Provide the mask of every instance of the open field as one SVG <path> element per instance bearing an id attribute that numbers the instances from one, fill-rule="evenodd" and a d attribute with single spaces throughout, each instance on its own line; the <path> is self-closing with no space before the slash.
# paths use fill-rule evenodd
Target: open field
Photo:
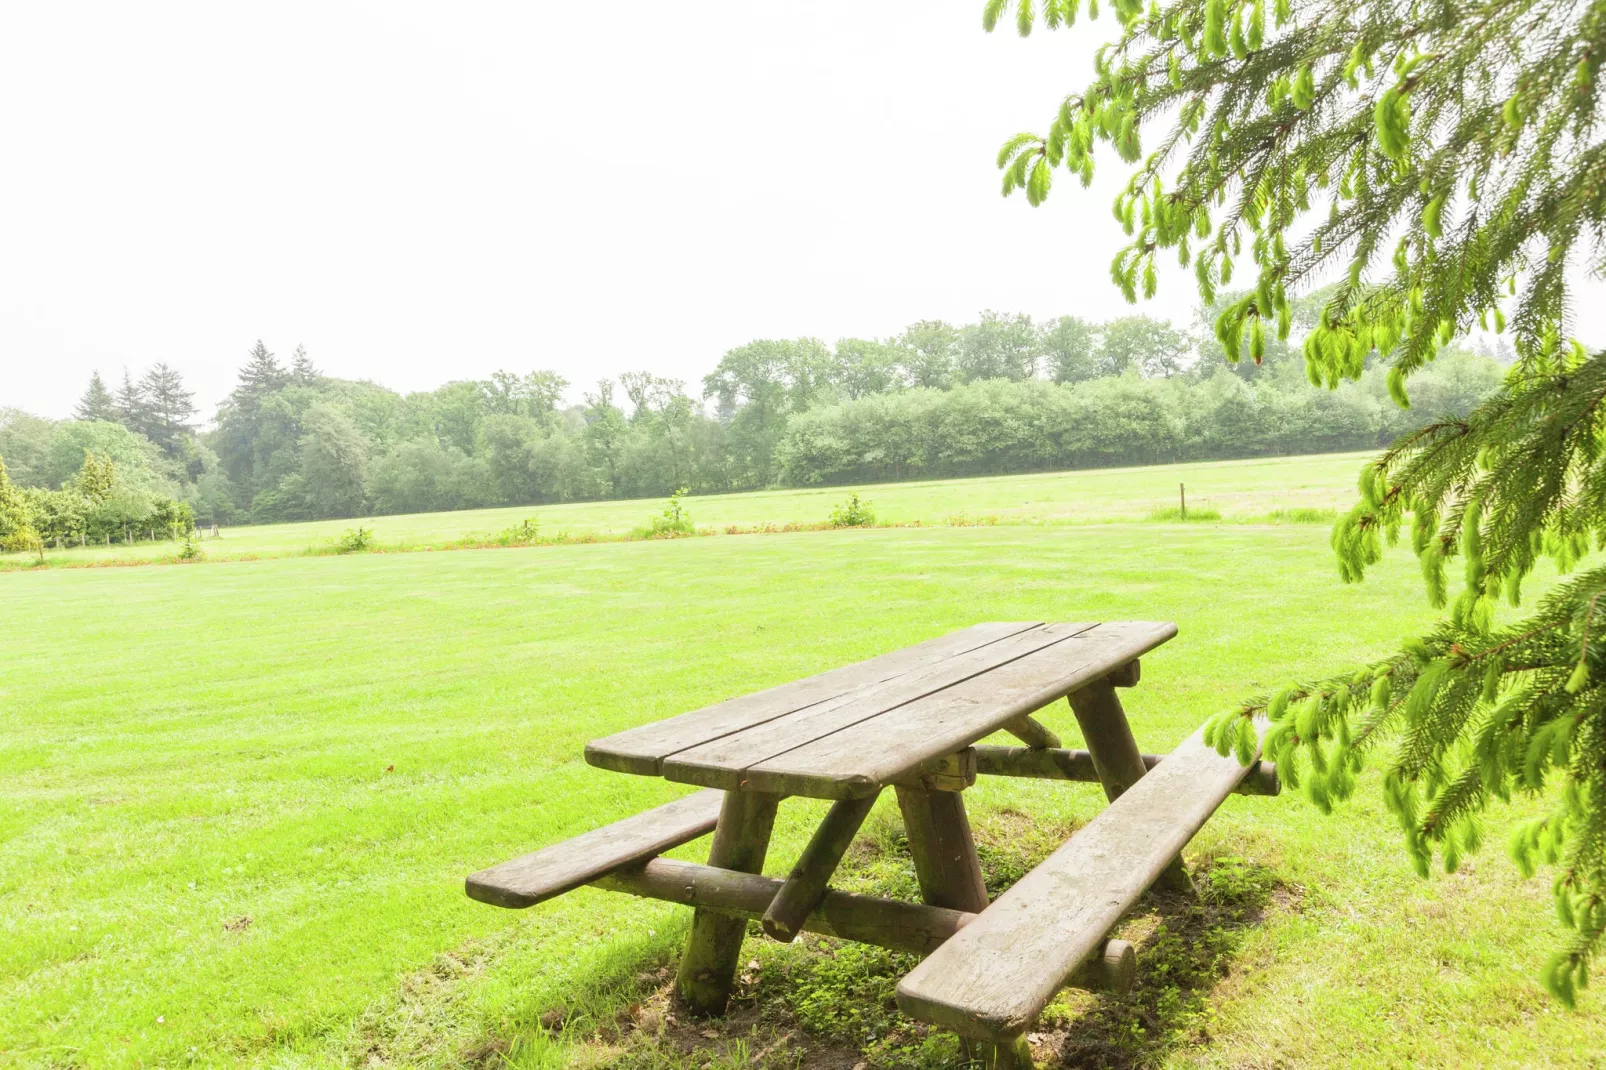
<path id="1" fill-rule="evenodd" d="M 585 740 L 990 619 L 1175 619 L 1181 635 L 1149 657 L 1128 705 L 1144 749 L 1163 751 L 1241 694 L 1374 656 L 1430 619 L 1409 554 L 1397 552 L 1361 587 L 1338 582 L 1322 526 L 1131 524 L 905 528 L 425 554 L 301 557 L 178 568 L 28 571 L 0 576 L 0 619 L 9 623 L 0 669 L 0 1064 L 27 1066 L 330 1065 L 639 1066 L 954 1065 L 955 1045 L 902 1024 L 883 1005 L 901 966 L 885 954 L 755 942 L 741 1026 L 680 1035 L 658 1017 L 662 979 L 690 911 L 585 889 L 527 912 L 498 911 L 463 897 L 464 874 L 667 799 L 685 789 L 585 767 Z M 1129 1000 L 1063 997 L 1055 1045 L 1096 1033 L 1098 1045 L 1067 1054 L 1069 1066 L 1605 1066 L 1606 1000 L 1597 986 L 1569 1013 L 1541 992 L 1537 969 L 1559 938 L 1544 874 L 1524 883 L 1500 852 L 1508 811 L 1487 832 L 1488 847 L 1452 877 L 1413 876 L 1370 771 L 1356 803 L 1325 819 L 1298 795 L 1230 799 L 1189 849 L 1208 909 L 1151 900 L 1135 919 L 1145 983 Z M 1145 513 L 1175 486 L 1174 470 L 992 480 L 876 489 L 870 494 L 888 518 L 1042 505 L 1045 519 Z M 973 792 L 990 876 L 1001 883 L 1101 805 L 1094 786 L 985 780 Z M 1354 457 L 1196 467 L 1186 478 L 1223 511 L 1346 504 Z M 849 878 L 883 890 L 910 883 L 885 812 L 871 821 L 885 850 L 855 855 Z M 728 515 L 765 522 L 766 501 L 815 519 L 843 494 L 838 490 L 719 498 Z M 785 803 L 768 872 L 790 866 L 814 803 Z M 648 503 L 564 507 L 596 524 L 637 521 Z M 435 538 L 468 514 L 390 519 L 406 537 Z M 1045 716 L 1075 746 L 1075 722 L 1063 711 Z M 710 499 L 692 502 L 698 522 L 714 522 Z"/>
<path id="2" fill-rule="evenodd" d="M 856 488 L 872 501 L 881 523 L 939 525 L 955 522 L 1067 524 L 1146 519 L 1154 511 L 1178 506 L 1178 483 L 1186 483 L 1190 508 L 1215 510 L 1228 520 L 1254 520 L 1277 508 L 1346 508 L 1353 501 L 1356 478 L 1364 454 L 1351 453 L 891 484 L 768 491 L 686 498 L 686 505 L 699 529 L 823 523 L 835 504 Z M 518 507 L 229 528 L 201 544 L 209 560 L 278 557 L 326 550 L 342 532 L 360 525 L 372 531 L 380 549 L 427 548 L 456 541 L 487 538 L 534 515 L 544 537 L 620 536 L 644 524 L 663 507 L 658 500 L 635 500 Z M 46 552 L 52 565 L 170 560 L 176 549 L 172 541 Z M 0 555 L 0 563 L 26 565 L 31 555 Z"/>

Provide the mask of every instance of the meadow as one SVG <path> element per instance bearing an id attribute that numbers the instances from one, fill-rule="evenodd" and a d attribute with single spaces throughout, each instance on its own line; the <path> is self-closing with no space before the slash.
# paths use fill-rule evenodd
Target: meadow
<path id="1" fill-rule="evenodd" d="M 1179 484 L 1186 484 L 1190 510 L 1215 512 L 1232 521 L 1260 521 L 1275 509 L 1330 509 L 1349 505 L 1362 455 L 1353 453 L 1028 474 L 984 478 L 762 491 L 686 498 L 686 505 L 700 531 L 823 523 L 834 505 L 855 489 L 872 499 L 879 522 L 893 525 L 1004 523 L 1068 524 L 1144 520 L 1156 512 L 1179 508 Z M 494 508 L 226 528 L 199 543 L 208 560 L 239 560 L 328 552 L 344 532 L 360 526 L 371 533 L 377 547 L 386 550 L 427 549 L 492 539 L 500 532 L 534 516 L 544 539 L 560 541 L 623 537 L 662 508 L 655 499 Z M 159 541 L 45 551 L 46 563 L 55 566 L 124 564 L 174 559 L 175 542 Z M 0 567 L 33 567 L 32 554 L 0 555 Z"/>
<path id="2" fill-rule="evenodd" d="M 1239 696 L 1378 655 L 1431 620 L 1410 555 L 1398 551 L 1362 586 L 1339 583 L 1322 524 L 1133 522 L 1170 503 L 1179 479 L 1226 517 L 1345 505 L 1357 466 L 1353 456 L 871 487 L 883 520 L 932 520 L 931 526 L 422 553 L 295 556 L 338 523 L 228 533 L 229 546 L 261 534 L 263 559 L 174 567 L 20 570 L 0 578 L 0 992 L 0 1064 L 24 1066 L 851 1066 L 954 1065 L 957 1046 L 899 1020 L 886 1001 L 905 961 L 816 939 L 785 947 L 755 940 L 733 1022 L 689 1030 L 665 1013 L 665 970 L 686 930 L 685 909 L 586 889 L 525 912 L 497 911 L 462 895 L 465 874 L 671 798 L 684 788 L 586 767 L 586 740 L 988 620 L 1171 619 L 1181 634 L 1150 657 L 1127 703 L 1141 745 L 1162 752 Z M 1500 850 L 1506 823 L 1537 805 L 1520 800 L 1490 824 L 1486 849 L 1451 876 L 1412 874 L 1370 771 L 1355 803 L 1326 818 L 1299 795 L 1230 799 L 1187 851 L 1202 890 L 1198 904 L 1149 899 L 1130 921 L 1144 982 L 1130 997 L 1062 996 L 1039 1038 L 1070 1066 L 1601 1066 L 1606 1004 L 1599 987 L 1568 1012 L 1542 991 L 1537 971 L 1562 934 L 1549 908 L 1549 873 L 1524 882 Z M 1005 883 L 1103 805 L 1093 786 L 983 780 L 971 794 L 990 880 Z M 690 500 L 698 524 L 820 520 L 842 490 Z M 845 879 L 894 892 L 911 883 L 885 799 Z M 379 519 L 380 539 L 424 541 L 510 521 L 484 513 Z M 653 502 L 542 508 L 542 524 L 638 525 Z M 768 870 L 784 874 L 817 813 L 813 802 L 784 803 Z M 948 527 L 940 519 L 960 512 L 1021 522 Z M 1074 746 L 1075 724 L 1063 707 L 1044 716 Z"/>

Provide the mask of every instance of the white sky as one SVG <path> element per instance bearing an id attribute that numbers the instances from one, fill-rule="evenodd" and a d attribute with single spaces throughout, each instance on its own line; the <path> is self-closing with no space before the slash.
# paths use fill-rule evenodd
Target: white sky
<path id="1" fill-rule="evenodd" d="M 1109 155 L 1091 192 L 1062 176 L 1047 206 L 999 197 L 996 146 L 1017 129 L 1044 129 L 1061 94 L 1088 82 L 1093 47 L 1116 28 L 1108 17 L 1067 34 L 982 33 L 979 0 L 618 0 L 610 5 L 321 1 L 313 4 L 8 3 L 0 19 L 0 405 L 65 416 L 94 367 L 109 379 L 164 359 L 185 373 L 207 418 L 257 337 L 284 357 L 302 342 L 327 374 L 372 378 L 405 392 L 506 369 L 553 368 L 573 381 L 572 398 L 600 376 L 641 368 L 685 379 L 694 387 L 725 350 L 755 337 L 886 335 L 919 318 L 971 319 L 980 308 L 1105 318 L 1128 311 L 1106 272 L 1123 236 L 1108 210 L 1126 170 Z M 1148 311 L 1187 323 L 1196 297 L 1189 277 L 1173 269 Z"/>

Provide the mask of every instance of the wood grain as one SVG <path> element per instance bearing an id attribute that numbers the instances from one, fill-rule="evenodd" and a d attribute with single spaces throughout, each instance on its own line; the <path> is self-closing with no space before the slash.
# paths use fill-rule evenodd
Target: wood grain
<path id="1" fill-rule="evenodd" d="M 1030 713 L 1086 685 L 1176 635 L 1176 625 L 1162 622 L 1120 622 L 1101 624 L 961 682 L 756 764 L 747 770 L 746 784 L 753 789 L 827 798 L 859 797 L 905 777 L 924 760 L 965 748 L 1020 715 Z"/>
<path id="2" fill-rule="evenodd" d="M 871 686 L 1038 626 L 1041 622 L 995 622 L 979 624 L 883 655 L 639 727 L 588 743 L 584 754 L 588 763 L 599 768 L 645 775 L 659 775 L 665 756 L 780 717 L 862 687 Z"/>
<path id="3" fill-rule="evenodd" d="M 673 754 L 662 763 L 663 776 L 672 780 L 735 791 L 748 781 L 748 769 L 767 760 L 921 698 L 982 675 L 1096 626 L 1091 623 L 1075 624 L 1053 624 L 1032 628 L 874 685 L 858 689 L 795 712 Z"/>

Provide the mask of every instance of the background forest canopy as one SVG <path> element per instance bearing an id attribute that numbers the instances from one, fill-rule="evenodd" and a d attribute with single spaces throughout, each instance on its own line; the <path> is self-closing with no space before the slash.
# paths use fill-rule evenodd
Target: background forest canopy
<path id="1" fill-rule="evenodd" d="M 0 408 L 0 456 L 16 484 L 75 502 L 86 485 L 118 504 L 96 522 L 41 527 L 48 543 L 63 530 L 115 541 L 172 522 L 185 506 L 201 524 L 272 522 L 581 500 L 732 491 L 774 486 L 940 477 L 1360 449 L 1387 444 L 1418 421 L 1391 404 L 1380 370 L 1331 391 L 1310 391 L 1293 341 L 1271 341 L 1262 362 L 1225 363 L 1209 333 L 1136 314 L 1097 324 L 1071 315 L 1045 321 L 988 311 L 966 326 L 923 320 L 888 340 L 759 340 L 727 351 L 694 398 L 682 382 L 639 371 L 600 381 L 580 405 L 564 403 L 567 382 L 551 371 L 505 372 L 404 396 L 378 384 L 324 376 L 300 347 L 286 363 L 258 341 L 208 431 L 197 430 L 195 404 L 177 372 L 163 363 L 112 390 L 95 374 L 70 420 L 52 420 Z M 1462 416 L 1498 386 L 1507 357 L 1481 346 L 1445 356 L 1412 381 L 1417 410 Z M 1326 297 L 1319 291 L 1296 308 L 1297 328 L 1308 330 Z M 1198 324 L 1211 323 L 1219 308 L 1205 308 Z"/>

